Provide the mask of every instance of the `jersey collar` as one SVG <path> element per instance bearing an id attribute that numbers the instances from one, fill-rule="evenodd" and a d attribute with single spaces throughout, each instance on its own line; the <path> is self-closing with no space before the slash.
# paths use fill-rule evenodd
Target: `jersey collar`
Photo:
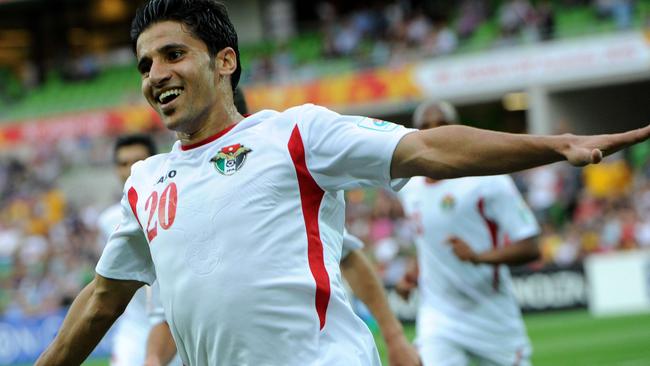
<path id="1" fill-rule="evenodd" d="M 230 126 L 211 136 L 205 139 L 195 143 L 188 145 L 180 145 L 180 149 L 183 151 L 188 151 L 207 144 L 216 140 L 226 134 L 236 126 L 239 124 L 235 123 Z M 243 114 L 244 119 L 248 118 L 252 114 Z"/>

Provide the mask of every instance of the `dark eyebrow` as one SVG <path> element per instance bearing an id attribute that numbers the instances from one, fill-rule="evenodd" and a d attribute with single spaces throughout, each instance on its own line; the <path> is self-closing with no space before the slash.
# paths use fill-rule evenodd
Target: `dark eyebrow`
<path id="1" fill-rule="evenodd" d="M 157 51 L 159 53 L 165 53 L 175 49 L 186 49 L 187 47 L 186 45 L 179 43 L 171 43 L 173 44 L 168 44 L 159 48 Z"/>

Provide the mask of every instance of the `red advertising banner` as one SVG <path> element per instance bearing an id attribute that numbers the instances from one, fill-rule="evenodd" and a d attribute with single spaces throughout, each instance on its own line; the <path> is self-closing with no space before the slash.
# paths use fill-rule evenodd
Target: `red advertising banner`
<path id="1" fill-rule="evenodd" d="M 38 119 L 16 123 L 0 125 L 0 148 L 6 148 L 18 143 L 47 143 L 63 138 L 92 137 L 114 135 L 122 133 L 137 132 L 158 129 L 163 127 L 157 114 L 147 105 L 115 108 L 111 110 L 100 110 L 47 118 Z"/>
<path id="2" fill-rule="evenodd" d="M 313 103 L 336 109 L 378 103 L 412 102 L 422 98 L 422 92 L 413 79 L 413 65 L 399 67 L 378 69 L 315 80 L 311 82 L 288 85 L 255 85 L 245 87 L 246 100 L 251 111 L 266 109 L 282 110 L 306 103 Z M 31 120 L 0 125 L 0 149 L 20 143 L 45 143 L 63 138 L 92 137 L 151 130 L 163 127 L 158 116 L 148 105 L 119 107 L 115 109 L 94 111 Z"/>
<path id="3" fill-rule="evenodd" d="M 395 68 L 385 68 L 319 79 L 311 82 L 292 84 L 283 86 L 271 85 L 250 86 L 246 88 L 245 92 L 248 104 L 251 110 L 269 109 L 283 110 L 293 106 L 309 103 L 313 103 L 335 109 L 367 104 L 372 103 L 406 102 L 418 100 L 422 97 L 422 92 L 413 79 L 413 65 L 407 65 Z"/>

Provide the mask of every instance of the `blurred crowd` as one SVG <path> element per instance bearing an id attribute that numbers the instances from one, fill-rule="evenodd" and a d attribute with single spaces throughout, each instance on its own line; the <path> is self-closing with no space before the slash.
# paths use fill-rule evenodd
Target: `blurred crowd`
<path id="1" fill-rule="evenodd" d="M 7 316 L 44 313 L 69 303 L 94 274 L 94 266 L 104 245 L 98 234 L 97 218 L 104 207 L 95 202 L 78 203 L 61 190 L 60 179 L 83 166 L 98 165 L 110 169 L 111 141 L 107 139 L 63 141 L 57 144 L 39 144 L 0 160 L 0 314 Z M 466 0 L 448 3 L 435 11 L 404 0 L 393 2 L 376 2 L 342 14 L 333 4 L 326 2 L 318 4 L 319 27 L 322 39 L 322 56 L 327 59 L 351 58 L 368 65 L 389 65 L 413 58 L 432 57 L 453 53 L 487 21 L 496 20 L 499 29 L 494 47 L 552 39 L 555 35 L 555 6 L 590 6 L 602 17 L 612 19 L 621 30 L 631 27 L 635 2 L 631 0 L 572 0 L 554 1 L 504 0 L 498 9 L 490 10 L 485 0 Z M 645 143 L 602 164 L 580 169 L 558 164 L 517 174 L 515 180 L 537 217 L 543 230 L 540 240 L 543 257 L 533 268 L 551 264 L 563 266 L 578 262 L 590 253 L 650 247 L 650 145 Z M 413 251 L 413 229 L 393 194 L 380 190 L 360 190 L 347 193 L 347 228 L 366 243 L 366 252 L 374 261 L 386 285 L 392 285 L 401 277 Z M 266 61 L 254 60 L 250 66 L 253 80 L 281 79 L 297 73 L 290 48 L 281 47 Z"/>
<path id="2" fill-rule="evenodd" d="M 329 60 L 346 60 L 354 62 L 356 67 L 389 66 L 429 58 L 447 55 L 478 44 L 480 48 L 491 47 L 495 48 L 550 40 L 556 37 L 556 8 L 568 9 L 580 7 L 595 15 L 596 21 L 613 21 L 617 29 L 624 30 L 632 27 L 635 9 L 635 0 L 564 0 L 556 1 L 504 0 L 496 7 L 486 0 L 464 0 L 457 2 L 436 2 L 400 0 L 365 2 L 351 10 L 343 11 L 327 0 L 317 5 L 319 37 L 321 41 L 321 57 L 310 61 Z M 245 79 L 251 82 L 288 82 L 314 74 L 314 64 L 300 64 L 295 54 L 296 50 L 281 42 L 272 53 L 253 57 Z M 473 38 L 482 26 L 486 26 L 482 35 Z M 588 33 L 591 29 L 581 29 L 580 32 Z"/>
<path id="3" fill-rule="evenodd" d="M 106 205 L 91 201 L 80 204 L 61 189 L 61 178 L 89 165 L 110 169 L 111 139 L 67 141 L 52 145 L 44 145 L 0 161 L 0 314 L 10 316 L 46 313 L 67 304 L 94 275 L 94 266 L 104 245 L 97 230 L 97 218 Z M 551 264 L 566 266 L 579 262 L 590 253 L 650 247 L 650 142 L 610 158 L 604 163 L 580 169 L 561 163 L 516 174 L 514 178 L 527 201 L 536 215 L 543 229 L 540 241 L 543 257 L 531 266 L 532 270 Z M 414 230 L 393 193 L 374 189 L 347 192 L 347 228 L 366 243 L 365 251 L 374 262 L 386 285 L 391 286 L 400 278 L 415 251 L 412 241 Z M 115 197 L 110 198 L 116 202 L 119 198 L 120 187 L 114 187 Z"/>

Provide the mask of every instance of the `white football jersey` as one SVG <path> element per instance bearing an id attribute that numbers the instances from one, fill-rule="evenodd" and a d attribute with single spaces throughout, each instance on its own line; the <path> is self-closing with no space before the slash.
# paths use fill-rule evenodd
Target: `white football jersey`
<path id="1" fill-rule="evenodd" d="M 236 125 L 198 144 L 182 147 L 178 141 L 170 153 L 157 155 L 134 165 L 122 202 L 123 219 L 119 228 L 113 234 L 97 266 L 97 272 L 106 278 L 138 280 L 150 284 L 157 278 L 165 314 L 183 362 L 188 365 L 380 365 L 373 338 L 365 324 L 353 313 L 344 293 L 339 268 L 344 220 L 343 190 L 367 186 L 399 187 L 405 180 L 391 182 L 390 165 L 395 148 L 402 137 L 412 131 L 391 123 L 358 116 L 344 116 L 314 105 L 305 105 L 280 112 L 265 110 L 248 117 Z"/>
<path id="2" fill-rule="evenodd" d="M 515 349 L 528 348 L 529 343 L 519 309 L 514 296 L 508 266 L 477 265 L 459 260 L 453 252 L 448 240 L 452 235 L 462 238 L 477 254 L 537 235 L 540 231 L 538 224 L 509 176 L 500 176 L 470 177 L 432 182 L 422 177 L 413 178 L 399 194 L 405 210 L 417 225 L 416 245 L 418 250 L 420 305 L 417 322 L 418 339 L 424 342 L 434 336 L 443 336 L 474 350 L 478 349 L 489 354 L 505 348 Z"/>
<path id="3" fill-rule="evenodd" d="M 144 363 L 146 351 L 146 340 L 151 327 L 147 315 L 147 298 L 145 286 L 137 290 L 133 298 L 115 325 L 115 331 L 112 346 L 111 366 L 117 366 L 141 365 Z M 103 211 L 98 220 L 98 225 L 104 242 L 108 239 L 111 234 L 119 226 L 122 216 L 122 211 L 120 203 L 109 207 Z"/>

